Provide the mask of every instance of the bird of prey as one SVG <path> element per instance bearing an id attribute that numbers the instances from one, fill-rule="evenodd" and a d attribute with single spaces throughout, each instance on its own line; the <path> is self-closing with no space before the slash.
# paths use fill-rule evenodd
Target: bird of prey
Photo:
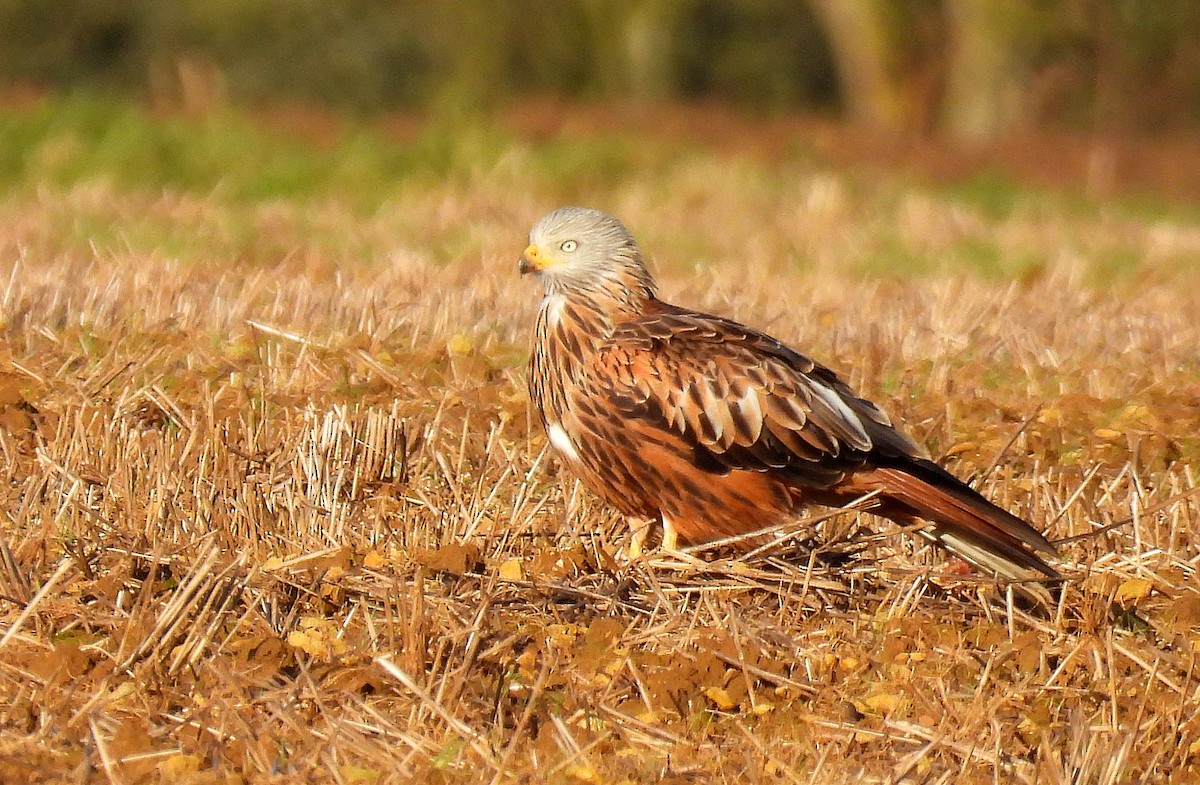
<path id="1" fill-rule="evenodd" d="M 545 292 L 535 324 L 528 379 L 532 402 L 559 457 L 583 482 L 633 521 L 662 521 L 662 548 L 674 549 L 679 541 L 695 544 L 745 534 L 797 519 L 809 505 L 842 506 L 871 493 L 875 513 L 918 528 L 920 533 L 988 572 L 1013 581 L 1039 574 L 1054 579 L 1060 574 L 1041 557 L 1056 555 L 1050 542 L 1026 522 L 995 505 L 936 464 L 874 404 L 856 395 L 834 372 L 769 335 L 732 320 L 669 304 L 657 298 L 655 283 L 630 232 L 616 219 L 597 210 L 566 206 L 546 215 L 534 226 L 519 262 L 520 273 L 537 275 Z"/>

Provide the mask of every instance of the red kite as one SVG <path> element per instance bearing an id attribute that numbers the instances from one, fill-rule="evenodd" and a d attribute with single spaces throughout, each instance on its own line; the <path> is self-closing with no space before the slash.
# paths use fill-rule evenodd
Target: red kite
<path id="1" fill-rule="evenodd" d="M 926 453 L 896 427 L 878 406 L 856 395 L 834 372 L 764 333 L 731 320 L 669 304 L 655 297 L 655 284 L 633 237 L 618 220 L 595 210 L 567 206 L 548 214 L 532 229 L 519 271 L 538 275 L 546 291 L 536 322 L 529 371 L 530 394 L 552 444 L 563 461 L 594 491 L 631 518 L 662 521 L 664 549 L 747 533 L 797 519 L 811 503 L 837 507 L 874 492 L 872 511 L 905 524 L 928 522 L 919 532 L 980 567 L 1010 579 L 1028 578 L 1032 570 L 1054 579 L 1060 575 L 1038 555 L 1055 555 L 1055 547 L 1028 523 L 993 504 L 926 457 Z"/>

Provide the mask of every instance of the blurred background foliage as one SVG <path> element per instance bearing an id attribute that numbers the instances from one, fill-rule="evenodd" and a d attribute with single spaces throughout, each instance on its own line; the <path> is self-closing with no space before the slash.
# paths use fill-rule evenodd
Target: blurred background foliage
<path id="1" fill-rule="evenodd" d="M 519 0 L 118 0 L 0 0 L 0 85 L 118 92 L 201 110 L 215 103 L 310 102 L 365 116 L 398 109 L 469 111 L 532 95 L 591 100 L 712 100 L 767 113 L 802 111 L 838 116 L 881 130 L 985 140 L 1028 128 L 1059 127 L 1106 133 L 1135 133 L 1193 127 L 1200 122 L 1200 3 L 1195 0 L 557 0 L 545 4 Z"/>

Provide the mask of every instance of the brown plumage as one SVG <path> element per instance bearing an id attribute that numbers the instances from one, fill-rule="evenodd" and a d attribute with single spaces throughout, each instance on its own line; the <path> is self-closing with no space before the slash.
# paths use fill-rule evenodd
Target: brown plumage
<path id="1" fill-rule="evenodd" d="M 551 212 L 534 227 L 519 266 L 522 273 L 537 273 L 546 289 L 536 324 L 529 371 L 531 397 L 554 447 L 567 465 L 593 490 L 629 517 L 662 521 L 665 545 L 673 547 L 675 535 L 692 544 L 750 532 L 798 518 L 809 504 L 840 506 L 874 491 L 877 513 L 902 522 L 928 521 L 922 533 L 977 565 L 1008 578 L 1026 578 L 1031 570 L 1053 578 L 1059 574 L 1037 554 L 1055 555 L 1054 547 L 1028 523 L 996 506 L 931 461 L 876 405 L 859 397 L 830 370 L 763 333 L 727 319 L 674 306 L 657 299 L 654 284 L 632 236 L 616 219 L 594 210 L 570 207 Z"/>

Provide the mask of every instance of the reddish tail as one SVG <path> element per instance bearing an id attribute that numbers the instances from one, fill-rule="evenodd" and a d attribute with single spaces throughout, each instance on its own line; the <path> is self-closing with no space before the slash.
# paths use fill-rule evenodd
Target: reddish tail
<path id="1" fill-rule="evenodd" d="M 1037 554 L 1056 555 L 1055 547 L 1028 523 L 995 505 L 935 464 L 924 460 L 912 460 L 901 466 L 875 468 L 869 475 L 883 496 L 906 513 L 929 521 L 935 525 L 927 534 L 953 552 L 975 564 L 1010 579 L 1028 578 L 1030 569 L 1051 578 L 1059 578 L 1060 574 Z"/>

